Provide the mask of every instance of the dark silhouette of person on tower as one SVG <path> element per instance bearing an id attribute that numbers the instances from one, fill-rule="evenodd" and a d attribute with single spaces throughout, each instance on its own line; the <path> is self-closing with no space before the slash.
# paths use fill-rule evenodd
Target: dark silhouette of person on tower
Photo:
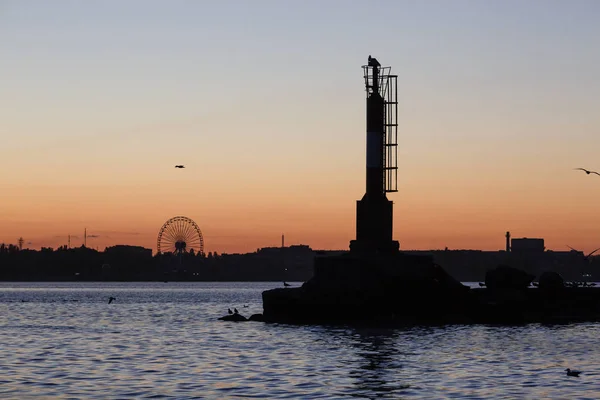
<path id="1" fill-rule="evenodd" d="M 368 62 L 369 66 L 377 66 L 377 67 L 381 65 L 377 60 L 369 55 L 368 58 Z"/>

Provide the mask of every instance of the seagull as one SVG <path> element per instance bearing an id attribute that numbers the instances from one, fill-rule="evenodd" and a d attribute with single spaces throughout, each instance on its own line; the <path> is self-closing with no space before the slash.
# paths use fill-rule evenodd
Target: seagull
<path id="1" fill-rule="evenodd" d="M 578 377 L 581 373 L 581 371 L 573 370 L 572 370 L 569 368 L 568 367 L 565 371 L 567 372 L 567 376 L 571 376 Z"/>
<path id="2" fill-rule="evenodd" d="M 582 168 L 573 168 L 576 170 L 581 170 L 585 172 L 585 173 L 589 175 L 590 174 L 595 174 L 600 176 L 600 173 L 599 173 L 595 171 L 590 171 L 586 169 Z"/>
<path id="3" fill-rule="evenodd" d="M 185 166 L 183 165 L 175 165 L 175 168 L 185 168 Z"/>
<path id="4" fill-rule="evenodd" d="M 238 308 L 234 308 L 234 314 L 238 314 L 239 313 L 237 309 Z"/>
<path id="5" fill-rule="evenodd" d="M 109 304 L 110 304 L 115 300 L 117 299 L 115 298 L 111 296 L 112 297 L 109 297 L 108 305 Z"/>
<path id="6" fill-rule="evenodd" d="M 228 310 L 228 314 L 233 314 L 233 313 L 229 307 Z"/>

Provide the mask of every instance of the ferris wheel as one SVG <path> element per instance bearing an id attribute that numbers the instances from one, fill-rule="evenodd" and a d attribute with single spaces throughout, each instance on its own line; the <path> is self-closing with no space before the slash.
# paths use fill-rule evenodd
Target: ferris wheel
<path id="1" fill-rule="evenodd" d="M 197 254 L 204 254 L 204 246 L 203 237 L 200 229 L 196 223 L 190 218 L 183 216 L 177 216 L 168 220 L 162 227 L 159 232 L 157 240 L 157 249 L 158 253 L 171 253 L 179 255 L 190 252 L 192 250 Z"/>

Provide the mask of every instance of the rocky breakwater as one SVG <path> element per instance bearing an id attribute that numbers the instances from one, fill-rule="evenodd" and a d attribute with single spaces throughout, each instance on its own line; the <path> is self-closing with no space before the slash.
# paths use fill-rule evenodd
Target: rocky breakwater
<path id="1" fill-rule="evenodd" d="M 600 289 L 593 287 L 567 287 L 561 276 L 555 272 L 545 272 L 540 275 L 537 287 L 530 286 L 535 276 L 518 269 L 507 266 L 500 266 L 486 273 L 486 288 L 471 289 L 471 306 L 470 319 L 475 323 L 553 323 L 593 321 L 600 321 Z"/>
<path id="2" fill-rule="evenodd" d="M 389 255 L 358 255 L 350 253 L 336 256 L 319 256 L 315 257 L 314 276 L 299 288 L 285 288 L 268 290 L 262 293 L 264 320 L 268 322 L 344 324 L 397 324 L 466 322 L 466 315 L 464 311 L 468 306 L 470 289 L 454 279 L 439 266 L 434 263 L 431 257 L 405 254 L 400 252 Z"/>
<path id="3" fill-rule="evenodd" d="M 541 274 L 537 288 L 530 285 L 536 277 L 524 271 L 507 266 L 499 266 L 486 274 L 486 287 L 471 289 L 452 278 L 428 256 L 417 256 L 398 253 L 391 256 L 364 257 L 348 254 L 339 256 L 319 257 L 315 258 L 315 276 L 300 287 L 268 290 L 262 293 L 264 321 L 301 324 L 403 325 L 424 324 L 526 323 L 545 322 L 593 321 L 600 320 L 600 289 L 589 287 L 580 288 L 566 287 L 561 277 L 557 273 L 549 272 Z"/>

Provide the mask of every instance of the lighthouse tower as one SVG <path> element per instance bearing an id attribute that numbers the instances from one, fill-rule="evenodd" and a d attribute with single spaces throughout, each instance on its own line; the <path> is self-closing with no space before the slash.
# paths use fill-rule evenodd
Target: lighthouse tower
<path id="1" fill-rule="evenodd" d="M 381 67 L 380 63 L 373 57 L 369 56 L 367 65 L 363 66 L 366 91 L 366 190 L 362 199 L 357 202 L 356 227 L 356 239 L 350 242 L 350 251 L 360 253 L 391 253 L 399 251 L 399 242 L 393 239 L 393 202 L 387 199 L 386 193 L 397 192 L 397 130 L 398 126 L 397 75 L 390 75 L 391 67 Z"/>

